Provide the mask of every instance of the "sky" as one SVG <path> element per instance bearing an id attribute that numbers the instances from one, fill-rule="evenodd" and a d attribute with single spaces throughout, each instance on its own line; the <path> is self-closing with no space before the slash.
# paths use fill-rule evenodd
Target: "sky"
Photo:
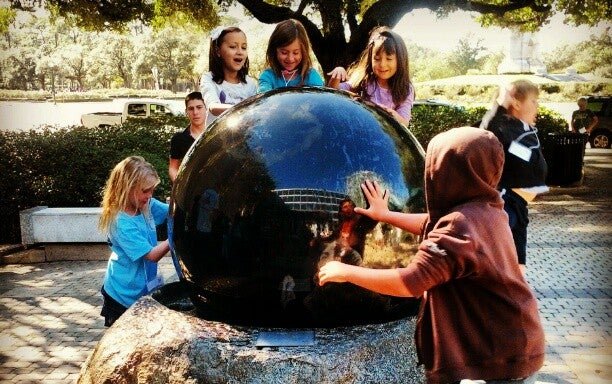
<path id="1" fill-rule="evenodd" d="M 479 14 L 460 11 L 452 13 L 446 18 L 438 19 L 433 12 L 427 9 L 417 9 L 403 17 L 394 29 L 406 40 L 415 44 L 446 52 L 451 51 L 456 47 L 459 40 L 471 34 L 475 39 L 482 39 L 481 45 L 492 52 L 504 51 L 508 48 L 510 40 L 510 30 L 498 28 L 483 28 L 472 17 Z M 601 23 L 595 27 L 582 26 L 578 27 L 563 24 L 563 14 L 557 14 L 552 18 L 550 23 L 540 29 L 536 36 L 540 49 L 540 53 L 549 52 L 564 44 L 574 44 L 589 39 L 591 35 L 601 35 L 605 30 L 606 26 L 612 27 L 612 22 Z M 274 25 L 266 25 L 253 20 L 245 20 L 240 26 L 247 32 L 247 36 L 266 36 L 265 41 L 273 29 Z M 236 17 L 242 19 L 239 15 L 243 11 L 238 9 L 229 12 Z"/>
<path id="2" fill-rule="evenodd" d="M 415 44 L 443 51 L 452 51 L 460 39 L 471 33 L 475 39 L 482 39 L 482 46 L 493 52 L 507 49 L 510 39 L 510 30 L 495 27 L 483 28 L 470 16 L 478 14 L 460 11 L 450 14 L 447 18 L 439 19 L 428 9 L 418 9 L 404 16 L 395 28 L 404 38 Z M 542 27 L 536 35 L 540 48 L 541 53 L 549 52 L 564 44 L 574 44 L 589 39 L 591 35 L 601 35 L 607 27 L 612 27 L 612 22 L 601 23 L 595 27 L 582 26 L 578 27 L 563 24 L 563 14 L 557 14 L 551 19 L 550 23 Z"/>

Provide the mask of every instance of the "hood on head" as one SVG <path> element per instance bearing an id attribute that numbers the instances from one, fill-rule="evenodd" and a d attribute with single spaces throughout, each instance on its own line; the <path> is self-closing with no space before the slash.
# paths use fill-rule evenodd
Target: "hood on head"
<path id="1" fill-rule="evenodd" d="M 427 149 L 425 164 L 425 181 L 426 199 L 430 222 L 434 223 L 441 217 L 448 213 L 454 207 L 472 201 L 479 201 L 502 205 L 503 202 L 496 188 L 502 173 L 504 161 L 504 153 L 502 145 L 493 133 L 483 129 L 468 127 L 460 127 L 436 135 L 430 142 Z"/>

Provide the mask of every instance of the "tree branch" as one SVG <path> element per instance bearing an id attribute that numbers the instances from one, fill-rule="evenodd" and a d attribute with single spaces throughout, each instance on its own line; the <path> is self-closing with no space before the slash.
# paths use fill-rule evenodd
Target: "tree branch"
<path id="1" fill-rule="evenodd" d="M 289 8 L 270 4 L 260 0 L 235 0 L 242 5 L 259 21 L 263 23 L 270 24 L 276 23 L 290 18 L 294 18 L 298 19 L 300 15 L 293 11 Z"/>
<path id="2" fill-rule="evenodd" d="M 300 14 L 301 15 L 306 7 L 310 2 L 310 0 L 302 0 L 298 8 L 295 12 L 296 14 Z"/>
<path id="3" fill-rule="evenodd" d="M 268 24 L 273 24 L 292 18 L 301 22 L 306 30 L 313 45 L 318 44 L 322 41 L 322 34 L 318 27 L 304 15 L 300 13 L 304 10 L 301 7 L 306 5 L 310 1 L 304 0 L 298 9 L 299 13 L 292 11 L 289 7 L 276 6 L 260 0 L 235 0 L 242 5 L 260 22 Z"/>
<path id="4" fill-rule="evenodd" d="M 359 5 L 357 1 L 351 1 L 346 7 L 346 17 L 348 26 L 351 33 L 351 36 L 358 28 L 357 15 L 359 12 Z"/>
<path id="5" fill-rule="evenodd" d="M 459 6 L 460 9 L 475 11 L 481 13 L 487 13 L 502 16 L 508 12 L 527 7 L 531 8 L 536 12 L 548 12 L 551 8 L 551 4 L 539 4 L 539 2 L 535 0 L 510 0 L 509 3 L 497 5 L 488 3 L 484 3 L 477 1 L 470 1 L 468 0 L 464 6 Z"/>
<path id="6" fill-rule="evenodd" d="M 427 0 L 405 1 L 399 2 L 395 0 L 381 0 L 374 3 L 364 14 L 359 28 L 368 32 L 374 27 L 382 25 L 393 27 L 397 24 L 402 17 L 415 9 L 421 8 L 425 8 L 434 10 L 442 6 L 447 1 L 443 0 Z"/>

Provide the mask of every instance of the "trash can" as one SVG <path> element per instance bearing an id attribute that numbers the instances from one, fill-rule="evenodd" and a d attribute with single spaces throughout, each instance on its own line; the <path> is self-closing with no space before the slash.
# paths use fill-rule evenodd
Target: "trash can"
<path id="1" fill-rule="evenodd" d="M 547 136 L 543 146 L 543 153 L 548 166 L 548 172 L 546 180 L 546 185 L 563 186 L 567 186 L 582 182 L 583 164 L 585 146 L 589 135 L 577 133 L 567 132 L 565 133 L 552 133 Z"/>

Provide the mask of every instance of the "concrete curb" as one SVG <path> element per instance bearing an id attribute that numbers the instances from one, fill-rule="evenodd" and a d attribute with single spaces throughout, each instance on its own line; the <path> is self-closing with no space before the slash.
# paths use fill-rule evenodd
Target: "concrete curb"
<path id="1" fill-rule="evenodd" d="M 53 244 L 38 245 L 24 249 L 22 245 L 9 246 L 4 249 L 4 253 L 0 254 L 0 265 L 21 264 L 29 264 L 60 261 L 99 261 L 108 260 L 110 252 L 107 243 L 59 243 Z"/>

